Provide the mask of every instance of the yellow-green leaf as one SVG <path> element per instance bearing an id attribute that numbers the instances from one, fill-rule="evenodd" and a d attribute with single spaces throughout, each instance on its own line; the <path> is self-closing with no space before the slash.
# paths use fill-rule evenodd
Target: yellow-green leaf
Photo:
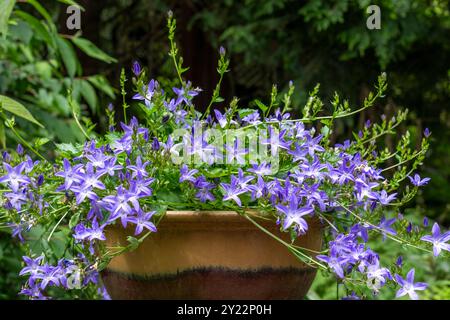
<path id="1" fill-rule="evenodd" d="M 3 122 L 0 122 L 0 146 L 2 149 L 6 149 L 6 141 L 5 130 Z"/>
<path id="2" fill-rule="evenodd" d="M 44 126 L 36 120 L 33 116 L 28 110 L 27 108 L 20 103 L 12 99 L 5 96 L 0 95 L 0 105 L 2 109 L 15 115 L 23 118 L 43 128 L 44 128 Z"/>
<path id="3" fill-rule="evenodd" d="M 9 18 L 14 7 L 16 1 L 14 0 L 1 0 L 0 3 L 0 34 L 6 35 L 8 27 L 8 24 Z"/>
<path id="4" fill-rule="evenodd" d="M 56 39 L 59 51 L 62 59 L 66 68 L 67 74 L 68 72 L 69 77 L 73 78 L 75 75 L 77 68 L 77 59 L 76 54 L 70 42 L 59 36 L 57 36 Z"/>
<path id="5" fill-rule="evenodd" d="M 113 58 L 101 50 L 90 41 L 86 39 L 78 37 L 75 37 L 71 38 L 72 42 L 81 50 L 89 56 L 96 59 L 103 61 L 107 63 L 114 63 L 118 61 L 114 58 Z"/>

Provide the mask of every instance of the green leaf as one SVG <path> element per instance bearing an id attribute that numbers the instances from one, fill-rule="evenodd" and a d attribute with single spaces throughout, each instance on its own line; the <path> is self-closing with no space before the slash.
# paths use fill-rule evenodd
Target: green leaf
<path id="1" fill-rule="evenodd" d="M 53 39 L 49 32 L 43 23 L 39 20 L 27 13 L 19 10 L 16 10 L 14 13 L 15 15 L 27 23 L 43 41 L 52 46 L 53 46 Z"/>
<path id="2" fill-rule="evenodd" d="M 8 26 L 9 18 L 11 14 L 14 7 L 16 1 L 14 0 L 4 0 L 0 1 L 0 34 L 4 35 L 5 37 L 8 30 Z"/>
<path id="3" fill-rule="evenodd" d="M 61 152 L 66 153 L 70 155 L 77 155 L 80 153 L 80 149 L 70 143 L 64 143 L 60 144 L 56 144 L 57 150 Z"/>
<path id="4" fill-rule="evenodd" d="M 77 68 L 77 57 L 75 52 L 70 42 L 63 38 L 57 35 L 56 39 L 59 51 L 62 59 L 66 68 L 68 74 L 70 78 L 74 78 Z"/>
<path id="5" fill-rule="evenodd" d="M 80 220 L 80 213 L 79 211 L 75 213 L 71 218 L 69 222 L 69 228 L 71 229 L 75 227 L 78 223 Z"/>
<path id="6" fill-rule="evenodd" d="M 56 30 L 56 28 L 54 24 L 50 14 L 38 1 L 34 0 L 28 0 L 28 3 L 32 5 L 45 19 L 54 30 Z"/>
<path id="7" fill-rule="evenodd" d="M 82 80 L 81 85 L 81 93 L 83 97 L 86 101 L 91 109 L 92 113 L 95 114 L 97 113 L 97 105 L 98 105 L 96 92 L 92 86 L 88 81 Z"/>
<path id="8" fill-rule="evenodd" d="M 254 102 L 263 112 L 266 112 L 268 109 L 269 108 L 260 101 L 261 100 L 255 99 Z"/>
<path id="9" fill-rule="evenodd" d="M 5 96 L 0 95 L 0 104 L 3 109 L 15 115 L 23 118 L 43 128 L 45 127 L 35 119 L 31 113 L 27 110 L 25 106 L 14 100 Z"/>
<path id="10" fill-rule="evenodd" d="M 6 149 L 6 141 L 5 130 L 3 122 L 0 122 L 0 146 L 2 149 Z"/>
<path id="11" fill-rule="evenodd" d="M 107 63 L 114 63 L 118 61 L 114 58 L 113 58 L 101 50 L 90 41 L 86 39 L 78 37 L 74 37 L 70 39 L 73 41 L 72 42 L 81 50 L 89 56 L 96 59 L 103 61 Z"/>
<path id="12" fill-rule="evenodd" d="M 43 145 L 47 144 L 50 140 L 47 138 L 36 138 L 34 144 L 34 146 L 38 149 L 40 149 Z"/>
<path id="13" fill-rule="evenodd" d="M 108 81 L 104 76 L 100 75 L 96 75 L 88 78 L 87 80 L 92 84 L 99 90 L 103 92 L 109 97 L 112 99 L 115 99 L 115 93 L 114 88 L 111 87 Z"/>
<path id="14" fill-rule="evenodd" d="M 59 2 L 69 5 L 73 5 L 78 7 L 82 10 L 80 11 L 85 11 L 84 7 L 83 7 L 76 2 L 72 0 L 58 0 Z"/>
<path id="15" fill-rule="evenodd" d="M 243 108 L 245 109 L 239 109 L 238 112 L 240 117 L 242 118 L 248 115 L 252 114 L 257 110 L 253 109 Z"/>
<path id="16" fill-rule="evenodd" d="M 132 251 L 138 248 L 140 244 L 139 240 L 134 237 L 130 236 L 129 237 L 128 235 L 127 240 L 129 243 L 128 248 Z"/>

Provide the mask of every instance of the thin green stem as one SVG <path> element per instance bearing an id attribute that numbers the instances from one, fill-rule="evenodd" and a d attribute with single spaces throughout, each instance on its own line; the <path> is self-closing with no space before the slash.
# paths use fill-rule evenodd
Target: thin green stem
<path id="1" fill-rule="evenodd" d="M 383 229 L 367 221 L 349 209 L 344 205 L 338 201 L 335 202 L 340 206 L 346 211 L 352 215 L 360 221 L 368 225 L 374 229 L 381 234 L 386 235 L 386 237 L 401 244 L 403 244 L 428 253 L 432 253 L 430 250 L 417 246 L 401 238 L 397 237 L 385 232 L 384 231 Z"/>
<path id="2" fill-rule="evenodd" d="M 89 135 L 88 135 L 82 126 L 79 120 L 77 115 L 76 115 L 75 111 L 71 112 L 73 113 L 74 121 L 75 119 L 76 123 L 80 130 L 83 134 L 88 140 L 90 139 Z"/>
<path id="3" fill-rule="evenodd" d="M 58 226 L 60 225 L 63 220 L 67 215 L 70 211 L 68 210 L 60 219 L 53 228 L 50 233 L 47 239 L 47 243 L 51 239 Z"/>
<path id="4" fill-rule="evenodd" d="M 291 252 L 297 256 L 299 255 L 305 259 L 311 263 L 305 262 L 309 265 L 312 263 L 325 270 L 328 269 L 324 265 L 316 261 L 316 260 L 305 254 L 298 249 L 294 247 L 290 244 L 281 239 L 256 222 L 255 220 L 251 218 L 249 214 L 245 213 L 244 212 L 244 217 L 254 224 L 256 227 L 268 235 L 288 248 Z"/>
<path id="5" fill-rule="evenodd" d="M 20 141 L 20 142 L 34 153 L 40 158 L 44 161 L 46 161 L 45 157 L 44 157 L 28 143 L 15 129 L 12 125 L 10 128 L 11 130 L 16 136 Z"/>
<path id="6" fill-rule="evenodd" d="M 410 158 L 404 160 L 396 164 L 386 168 L 382 169 L 381 172 L 387 171 L 394 168 L 399 166 L 412 160 L 416 158 L 420 155 L 426 151 L 424 150 L 418 151 L 415 155 Z"/>
<path id="7" fill-rule="evenodd" d="M 203 119 L 208 115 L 209 115 L 212 104 L 215 102 L 218 97 L 220 93 L 221 84 L 223 80 L 224 75 L 221 71 L 219 80 L 215 89 L 212 97 L 207 108 L 205 113 L 202 115 L 202 119 Z"/>

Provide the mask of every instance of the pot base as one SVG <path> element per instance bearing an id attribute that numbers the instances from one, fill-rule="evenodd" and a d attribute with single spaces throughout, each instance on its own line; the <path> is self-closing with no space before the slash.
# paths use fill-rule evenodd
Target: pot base
<path id="1" fill-rule="evenodd" d="M 102 272 L 102 279 L 110 295 L 116 299 L 151 300 L 155 299 L 166 300 L 259 300 L 303 299 L 314 279 L 317 270 L 307 268 L 303 269 L 289 268 L 282 268 L 278 269 L 266 268 L 255 270 L 236 270 L 221 268 L 211 267 L 187 270 L 175 274 L 146 277 L 106 270 Z"/>

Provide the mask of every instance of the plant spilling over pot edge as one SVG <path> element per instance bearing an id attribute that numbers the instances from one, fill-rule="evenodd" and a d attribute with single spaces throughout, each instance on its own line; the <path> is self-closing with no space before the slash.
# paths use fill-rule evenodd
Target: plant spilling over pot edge
<path id="1" fill-rule="evenodd" d="M 134 100 L 139 108 L 141 121 L 134 117 L 127 121 L 128 108 L 125 89 L 126 73 L 122 72 L 121 80 L 125 121 L 118 126 L 115 122 L 115 109 L 111 104 L 106 110 L 111 130 L 104 136 L 89 134 L 80 126 L 88 141 L 83 145 L 58 144 L 58 158 L 53 162 L 45 160 L 35 161 L 19 146 L 15 152 L 3 152 L 0 182 L 3 186 L 0 213 L 3 224 L 10 226 L 13 236 L 28 244 L 29 257 L 24 257 L 25 266 L 20 274 L 29 277 L 21 293 L 35 299 L 49 297 L 59 289 L 71 290 L 78 296 L 88 293 L 94 297 L 108 296 L 97 275 L 113 257 L 136 248 L 156 230 L 166 210 L 232 210 L 241 214 L 263 231 L 268 232 L 258 221 L 269 218 L 294 239 L 308 232 L 308 217 L 317 217 L 326 227 L 326 246 L 318 253 L 279 239 L 301 260 L 311 266 L 333 273 L 349 292 L 348 300 L 369 296 L 385 287 L 397 288 L 397 297 L 407 295 L 414 299 L 418 298 L 416 291 L 426 289 L 426 284 L 414 281 L 414 268 L 404 269 L 401 257 L 396 261 L 385 261 L 367 245 L 368 240 L 393 241 L 404 247 L 448 257 L 450 232 L 441 231 L 436 222 L 432 227 L 431 236 L 426 222 L 424 229 L 412 224 L 399 211 L 429 180 L 414 173 L 425 158 L 430 134 L 426 129 L 419 150 L 412 149 L 409 132 L 403 134 L 394 150 L 379 149 L 377 145 L 379 138 L 389 134 L 397 134 L 397 128 L 407 115 L 405 110 L 389 120 L 383 115 L 379 124 L 367 123 L 353 138 L 342 143 L 332 143 L 334 124 L 341 118 L 349 117 L 373 106 L 386 90 L 386 77 L 383 73 L 378 80 L 375 93 L 370 93 L 361 108 L 354 110 L 336 94 L 331 104 L 331 115 L 326 115 L 316 86 L 299 118 L 292 117 L 291 97 L 295 86 L 290 84 L 288 93 L 279 94 L 274 85 L 268 105 L 255 99 L 255 109 L 240 107 L 238 99 L 233 99 L 223 113 L 217 109 L 225 103 L 220 96 L 220 86 L 230 64 L 222 47 L 218 64 L 219 82 L 204 113 L 196 111 L 193 99 L 202 92 L 182 77 L 185 71 L 174 40 L 176 21 L 169 13 L 168 25 L 171 57 L 177 72 L 178 84 L 174 87 L 147 79 L 146 73 L 137 62 L 133 66 Z M 128 246 L 111 248 L 105 245 L 105 227 L 115 224 L 133 228 L 135 234 L 128 236 Z M 37 150 L 30 148 L 42 158 Z"/>

